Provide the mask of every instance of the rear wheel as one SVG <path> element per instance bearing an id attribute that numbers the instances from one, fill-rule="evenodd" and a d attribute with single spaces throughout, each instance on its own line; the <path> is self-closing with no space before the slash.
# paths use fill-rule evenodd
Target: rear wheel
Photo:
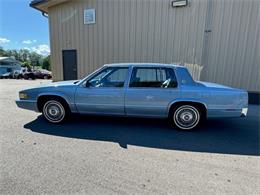
<path id="1" fill-rule="evenodd" d="M 26 81 L 27 80 L 29 79 L 29 76 L 26 74 L 24 74 L 23 77 Z"/>
<path id="2" fill-rule="evenodd" d="M 173 109 L 173 110 L 170 115 L 170 119 L 174 127 L 175 127 L 181 130 L 191 130 L 197 127 L 202 119 L 200 109 L 195 106 L 191 105 L 180 105 Z"/>
<path id="3" fill-rule="evenodd" d="M 61 123 L 66 119 L 68 112 L 65 105 L 59 101 L 57 100 L 49 100 L 44 104 L 42 112 L 44 117 L 48 122 L 55 123 Z"/>

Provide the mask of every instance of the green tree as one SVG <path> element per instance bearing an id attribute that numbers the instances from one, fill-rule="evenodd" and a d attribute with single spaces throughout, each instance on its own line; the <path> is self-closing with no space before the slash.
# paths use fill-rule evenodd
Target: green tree
<path id="1" fill-rule="evenodd" d="M 0 57 L 6 56 L 6 52 L 0 45 Z"/>
<path id="2" fill-rule="evenodd" d="M 19 58 L 21 62 L 28 62 L 30 59 L 30 51 L 26 49 L 23 49 L 19 50 Z"/>
<path id="3" fill-rule="evenodd" d="M 38 66 L 38 67 L 42 67 L 44 69 L 51 70 L 50 59 L 50 55 L 48 56 L 44 56 L 39 54 L 35 52 L 31 52 L 30 50 L 24 49 L 17 50 L 13 49 L 11 50 L 7 50 L 3 49 L 0 45 L 0 56 L 14 57 L 17 60 L 21 62 L 23 66 L 30 68 Z"/>
<path id="4" fill-rule="evenodd" d="M 5 53 L 6 51 L 6 56 L 9 57 L 14 57 L 16 60 L 20 61 L 19 52 L 18 51 L 13 49 L 14 50 L 6 50 Z"/>
<path id="5" fill-rule="evenodd" d="M 43 58 L 42 67 L 44 69 L 51 70 L 50 57 L 50 55 L 46 56 L 48 57 Z"/>
<path id="6" fill-rule="evenodd" d="M 29 56 L 29 63 L 33 66 L 39 66 L 40 64 L 40 59 L 43 57 L 35 52 L 31 52 Z"/>
<path id="7" fill-rule="evenodd" d="M 23 62 L 22 64 L 23 66 L 31 69 L 33 67 L 27 62 Z"/>

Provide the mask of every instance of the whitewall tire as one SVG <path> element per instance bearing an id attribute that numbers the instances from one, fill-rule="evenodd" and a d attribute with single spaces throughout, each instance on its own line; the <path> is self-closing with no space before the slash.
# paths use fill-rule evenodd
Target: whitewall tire
<path id="1" fill-rule="evenodd" d="M 64 121 L 66 117 L 66 110 L 63 104 L 60 102 L 56 100 L 49 100 L 44 104 L 42 113 L 43 113 L 44 118 L 49 122 L 54 123 L 60 123 Z"/>
<path id="2" fill-rule="evenodd" d="M 191 130 L 197 127 L 199 124 L 201 120 L 201 115 L 200 111 L 197 107 L 190 105 L 182 105 L 175 108 L 170 117 L 172 122 L 175 127 L 181 130 Z"/>

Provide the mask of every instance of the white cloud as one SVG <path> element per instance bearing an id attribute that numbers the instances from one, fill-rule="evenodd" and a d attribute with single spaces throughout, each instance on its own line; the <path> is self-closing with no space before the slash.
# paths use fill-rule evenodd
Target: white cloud
<path id="1" fill-rule="evenodd" d="M 31 49 L 27 47 L 24 47 L 22 48 L 30 51 Z"/>
<path id="2" fill-rule="evenodd" d="M 0 44 L 3 44 L 11 42 L 9 41 L 11 40 L 5 39 L 7 38 L 0 37 Z"/>
<path id="3" fill-rule="evenodd" d="M 36 43 L 38 41 L 36 40 L 25 40 L 21 42 L 24 44 L 29 44 Z"/>
<path id="4" fill-rule="evenodd" d="M 31 49 L 32 51 L 37 53 L 41 55 L 49 55 L 50 53 L 50 49 L 48 45 L 44 44 L 40 45 L 36 46 L 38 47 L 32 47 Z"/>

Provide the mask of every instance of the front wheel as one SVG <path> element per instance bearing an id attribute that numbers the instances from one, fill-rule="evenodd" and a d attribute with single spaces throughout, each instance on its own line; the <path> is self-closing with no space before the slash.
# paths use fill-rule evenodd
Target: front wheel
<path id="1" fill-rule="evenodd" d="M 44 117 L 48 122 L 55 123 L 62 123 L 65 119 L 67 115 L 66 109 L 64 105 L 60 102 L 56 100 L 50 100 L 46 102 L 43 107 L 43 112 L 42 112 Z"/>
<path id="2" fill-rule="evenodd" d="M 197 127 L 199 124 L 201 120 L 201 114 L 200 110 L 196 107 L 191 105 L 183 105 L 176 107 L 173 111 L 170 116 L 170 119 L 174 126 L 179 129 L 182 130 L 191 130 Z"/>

